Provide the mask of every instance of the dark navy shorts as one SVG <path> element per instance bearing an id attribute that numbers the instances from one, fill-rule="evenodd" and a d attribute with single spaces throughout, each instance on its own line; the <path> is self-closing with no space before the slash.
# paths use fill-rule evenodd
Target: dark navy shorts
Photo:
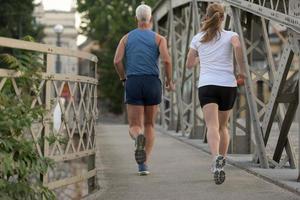
<path id="1" fill-rule="evenodd" d="M 215 86 L 217 85 L 205 85 L 207 86 L 203 86 L 198 89 L 198 94 L 201 107 L 202 107 L 209 103 L 214 103 L 218 104 L 220 112 L 221 111 L 226 111 L 232 109 L 236 98 L 237 92 L 237 87 Z"/>
<path id="2" fill-rule="evenodd" d="M 162 85 L 160 80 L 159 77 L 150 75 L 138 75 L 136 76 L 131 76 L 127 77 L 127 79 L 125 83 L 125 102 L 126 104 L 135 105 L 157 105 L 161 103 L 162 95 Z"/>

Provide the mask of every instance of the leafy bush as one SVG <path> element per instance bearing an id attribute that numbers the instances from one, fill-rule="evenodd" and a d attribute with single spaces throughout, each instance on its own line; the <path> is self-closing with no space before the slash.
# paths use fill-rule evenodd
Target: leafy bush
<path id="1" fill-rule="evenodd" d="M 55 199 L 54 193 L 47 188 L 43 186 L 41 178 L 53 164 L 51 160 L 38 154 L 35 143 L 39 143 L 43 150 L 43 142 L 45 138 L 35 141 L 29 136 L 29 129 L 34 122 L 41 122 L 45 110 L 40 106 L 31 107 L 31 104 L 34 98 L 41 92 L 38 88 L 39 82 L 43 68 L 43 63 L 37 53 L 26 51 L 14 50 L 13 55 L 5 54 L 0 55 L 1 62 L 6 64 L 10 68 L 21 74 L 20 77 L 13 79 L 8 78 L 0 91 L 0 199 L 17 200 L 36 200 L 44 198 L 50 200 Z M 32 38 L 26 36 L 25 40 L 32 41 Z M 16 92 L 16 85 L 18 89 L 20 92 Z M 1 88 L 1 80 L 0 85 Z"/>

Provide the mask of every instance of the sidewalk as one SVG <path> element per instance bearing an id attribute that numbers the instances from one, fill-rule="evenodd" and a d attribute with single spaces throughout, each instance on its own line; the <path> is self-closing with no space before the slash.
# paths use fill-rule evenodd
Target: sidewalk
<path id="1" fill-rule="evenodd" d="M 134 148 L 133 142 L 128 136 L 128 129 L 126 125 L 100 125 L 97 127 L 98 133 L 97 139 L 98 151 L 101 159 L 96 163 L 99 167 L 100 196 L 97 195 L 99 200 L 215 200 L 230 200 L 234 199 L 245 200 L 269 199 L 276 200 L 289 200 L 300 199 L 300 196 L 290 192 L 233 166 L 229 165 L 226 168 L 227 179 L 223 185 L 215 185 L 209 170 L 210 166 L 210 156 L 206 153 L 190 145 L 177 140 L 165 134 L 157 133 L 156 143 L 149 167 L 151 172 L 149 176 L 143 177 L 137 176 L 137 167 L 133 156 Z"/>

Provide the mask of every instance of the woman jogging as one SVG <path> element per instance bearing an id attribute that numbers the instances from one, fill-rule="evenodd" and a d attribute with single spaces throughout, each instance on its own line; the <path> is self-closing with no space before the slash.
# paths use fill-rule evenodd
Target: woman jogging
<path id="1" fill-rule="evenodd" d="M 172 67 L 167 47 L 167 42 L 165 38 L 151 30 L 152 26 L 151 8 L 144 3 L 136 8 L 136 18 L 138 27 L 124 36 L 120 41 L 116 51 L 114 61 L 115 67 L 121 81 L 123 81 L 125 88 L 125 102 L 127 105 L 127 109 L 129 125 L 129 134 L 135 141 L 136 150 L 135 151 L 135 158 L 138 165 L 138 171 L 140 175 L 149 175 L 148 166 L 149 157 L 154 144 L 154 125 L 159 104 L 161 103 L 161 97 L 162 93 L 161 82 L 159 78 L 159 70 L 158 59 L 160 55 L 161 60 L 165 67 L 166 81 L 165 85 L 168 90 L 174 90 L 174 86 L 172 80 Z M 125 59 L 125 69 L 123 62 L 124 57 Z"/>
<path id="2" fill-rule="evenodd" d="M 201 106 L 204 114 L 204 118 L 207 128 L 207 138 L 213 161 L 212 162 L 212 172 L 214 176 L 214 180 L 216 184 L 222 184 L 225 180 L 225 176 L 224 167 L 230 138 L 227 127 L 230 114 L 236 98 L 237 90 L 237 81 L 234 74 L 233 59 L 233 49 L 238 67 L 236 70 L 238 82 L 243 84 L 245 76 L 244 75 L 244 66 L 241 46 L 237 32 L 227 31 L 222 29 L 222 22 L 224 19 L 224 9 L 222 5 L 215 3 L 209 5 L 207 9 L 206 17 L 203 23 L 201 31 L 196 35 L 193 38 L 191 42 L 186 65 L 189 69 L 193 67 L 197 64 L 199 58 L 200 64 L 200 75 L 198 85 L 198 93 Z"/>

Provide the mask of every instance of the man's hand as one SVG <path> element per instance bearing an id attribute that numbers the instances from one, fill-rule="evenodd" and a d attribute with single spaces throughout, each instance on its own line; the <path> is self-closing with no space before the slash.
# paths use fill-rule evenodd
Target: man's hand
<path id="1" fill-rule="evenodd" d="M 175 91 L 175 86 L 173 82 L 171 81 L 167 81 L 166 83 L 166 87 L 167 91 L 172 92 L 170 91 Z"/>
<path id="2" fill-rule="evenodd" d="M 124 87 L 127 79 L 125 78 L 123 78 L 119 80 L 122 82 L 123 87 Z"/>

